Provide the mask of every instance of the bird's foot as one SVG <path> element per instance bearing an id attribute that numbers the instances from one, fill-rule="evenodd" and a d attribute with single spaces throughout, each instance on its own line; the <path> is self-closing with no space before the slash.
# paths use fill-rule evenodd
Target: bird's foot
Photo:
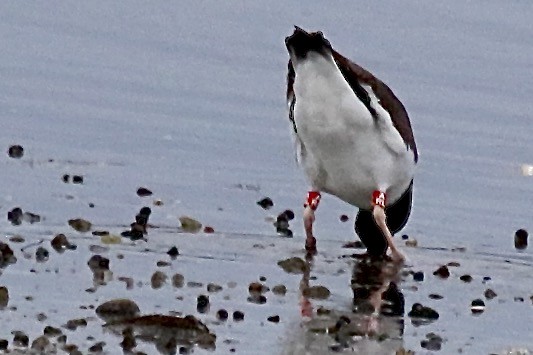
<path id="1" fill-rule="evenodd" d="M 305 244 L 305 248 L 308 253 L 312 254 L 316 254 L 317 250 L 316 245 L 316 238 L 312 237 L 313 236 L 309 237 L 309 235 L 306 239 Z"/>

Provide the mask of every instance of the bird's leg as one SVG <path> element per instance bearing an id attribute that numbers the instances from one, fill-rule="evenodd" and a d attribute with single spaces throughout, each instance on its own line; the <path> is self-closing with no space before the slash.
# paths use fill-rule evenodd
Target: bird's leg
<path id="1" fill-rule="evenodd" d="M 315 216 L 314 212 L 318 206 L 321 197 L 320 192 L 316 191 L 309 191 L 307 195 L 306 201 L 304 205 L 304 210 L 303 219 L 306 236 L 305 249 L 309 252 L 316 252 L 316 240 L 313 235 L 312 230 L 313 224 L 315 220 Z"/>
<path id="2" fill-rule="evenodd" d="M 394 261 L 399 262 L 403 262 L 405 259 L 403 255 L 396 247 L 393 241 L 392 234 L 389 229 L 386 223 L 385 204 L 386 197 L 385 193 L 377 190 L 372 193 L 373 216 L 375 221 L 377 225 L 381 230 L 386 239 L 388 246 L 391 250 L 391 257 Z"/>

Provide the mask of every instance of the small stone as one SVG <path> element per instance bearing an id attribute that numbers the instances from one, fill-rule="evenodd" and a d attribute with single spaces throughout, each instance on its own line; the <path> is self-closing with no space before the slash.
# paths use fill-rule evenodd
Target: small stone
<path id="1" fill-rule="evenodd" d="M 304 297 L 307 297 L 313 299 L 318 299 L 322 300 L 327 299 L 330 295 L 331 293 L 328 288 L 327 288 L 323 286 L 312 286 L 304 289 L 302 293 Z"/>
<path id="2" fill-rule="evenodd" d="M 473 314 L 479 314 L 485 311 L 485 304 L 483 300 L 479 299 L 476 299 L 472 301 L 471 306 L 471 310 Z"/>
<path id="3" fill-rule="evenodd" d="M 172 283 L 173 287 L 178 288 L 182 288 L 184 285 L 184 276 L 181 274 L 177 273 L 172 276 Z"/>
<path id="4" fill-rule="evenodd" d="M 133 278 L 129 277 L 118 277 L 118 281 L 125 282 L 127 291 L 128 290 L 130 290 L 134 288 L 134 282 Z"/>
<path id="5" fill-rule="evenodd" d="M 364 249 L 365 247 L 363 243 L 359 240 L 357 240 L 357 241 L 345 243 L 343 246 L 343 248 L 349 248 L 360 249 Z"/>
<path id="6" fill-rule="evenodd" d="M 428 297 L 431 299 L 438 300 L 443 299 L 443 296 L 438 294 L 432 293 L 433 294 L 429 294 Z"/>
<path id="7" fill-rule="evenodd" d="M 24 153 L 24 148 L 20 145 L 13 145 L 9 147 L 8 151 L 8 155 L 10 158 L 19 159 L 23 157 Z"/>
<path id="8" fill-rule="evenodd" d="M 214 293 L 219 292 L 223 290 L 223 287 L 217 284 L 213 283 L 209 283 L 207 286 L 207 291 L 211 293 Z"/>
<path id="9" fill-rule="evenodd" d="M 426 339 L 421 341 L 421 347 L 431 351 L 438 351 L 441 349 L 443 340 L 442 338 L 434 333 L 429 333 L 426 335 Z"/>
<path id="10" fill-rule="evenodd" d="M 258 282 L 253 282 L 249 284 L 249 288 L 248 289 L 250 294 L 254 295 L 255 294 L 262 294 L 268 291 L 269 290 L 268 287 Z"/>
<path id="11" fill-rule="evenodd" d="M 528 245 L 528 232 L 524 229 L 520 229 L 515 232 L 515 234 L 514 241 L 516 249 L 521 250 L 526 249 Z"/>
<path id="12" fill-rule="evenodd" d="M 105 342 L 101 341 L 100 341 L 89 347 L 88 350 L 91 353 L 102 353 L 103 351 L 103 349 L 106 344 Z"/>
<path id="13" fill-rule="evenodd" d="M 455 261 L 453 261 L 446 264 L 448 265 L 446 266 L 451 267 L 460 267 L 460 263 Z"/>
<path id="14" fill-rule="evenodd" d="M 8 212 L 7 216 L 8 220 L 13 224 L 11 225 L 18 225 L 22 224 L 23 217 L 23 213 L 21 208 L 20 207 L 16 207 L 9 211 Z"/>
<path id="15" fill-rule="evenodd" d="M 277 285 L 272 288 L 272 292 L 276 295 L 280 296 L 284 296 L 286 294 L 287 290 L 287 289 L 285 285 Z"/>
<path id="16" fill-rule="evenodd" d="M 28 223 L 32 224 L 37 223 L 41 221 L 41 216 L 37 214 L 29 212 L 24 212 L 22 216 L 22 220 Z"/>
<path id="17" fill-rule="evenodd" d="M 293 257 L 288 259 L 282 260 L 277 263 L 284 271 L 288 273 L 299 274 L 303 273 L 308 270 L 308 266 L 306 262 L 302 259 L 298 257 Z"/>
<path id="18" fill-rule="evenodd" d="M 416 239 L 409 239 L 405 241 L 405 245 L 408 247 L 417 247 L 418 243 Z"/>
<path id="19" fill-rule="evenodd" d="M 275 316 L 270 316 L 266 319 L 270 322 L 275 323 L 279 323 L 280 321 L 280 316 L 278 315 L 273 315 Z"/>
<path id="20" fill-rule="evenodd" d="M 36 251 L 36 261 L 39 262 L 46 262 L 49 258 L 49 254 L 48 250 L 42 247 L 38 247 Z"/>
<path id="21" fill-rule="evenodd" d="M 424 279 L 424 273 L 422 271 L 418 271 L 413 273 L 413 277 L 414 281 L 422 282 Z"/>
<path id="22" fill-rule="evenodd" d="M 266 210 L 270 209 L 274 205 L 272 200 L 268 197 L 266 197 L 262 199 L 258 201 L 257 200 L 257 204 L 261 207 Z"/>
<path id="23" fill-rule="evenodd" d="M 150 196 L 153 194 L 152 191 L 146 188 L 142 187 L 141 187 L 137 189 L 137 195 L 141 197 L 145 197 Z"/>
<path id="24" fill-rule="evenodd" d="M 133 331 L 131 328 L 127 328 L 122 332 L 123 338 L 123 339 L 121 343 L 120 344 L 123 349 L 124 353 L 131 353 L 132 349 L 136 347 L 137 344 L 134 336 Z"/>
<path id="25" fill-rule="evenodd" d="M 472 282 L 473 279 L 471 275 L 466 274 L 461 276 L 460 275 L 460 280 L 466 283 L 468 283 Z"/>
<path id="26" fill-rule="evenodd" d="M 62 176 L 62 180 L 64 183 L 68 183 L 70 179 L 70 175 L 69 174 L 65 174 Z"/>
<path id="27" fill-rule="evenodd" d="M 210 226 L 205 226 L 203 232 L 207 234 L 211 234 L 214 233 L 214 228 Z"/>
<path id="28" fill-rule="evenodd" d="M 514 296 L 514 301 L 517 302 L 523 302 L 525 301 L 523 297 L 517 296 L 515 298 Z"/>
<path id="29" fill-rule="evenodd" d="M 409 238 L 410 237 L 406 234 L 404 234 L 401 236 L 402 240 L 408 240 Z"/>
<path id="30" fill-rule="evenodd" d="M 4 351 L 7 350 L 8 346 L 9 345 L 8 340 L 4 339 L 0 339 L 0 351 Z"/>
<path id="31" fill-rule="evenodd" d="M 38 318 L 36 319 L 40 322 L 46 321 L 45 320 L 48 318 L 45 313 L 38 313 L 36 318 Z"/>
<path id="32" fill-rule="evenodd" d="M 434 270 L 433 275 L 437 276 L 443 279 L 445 279 L 449 277 L 450 275 L 450 273 L 447 266 L 444 265 L 440 267 L 435 271 Z"/>
<path id="33" fill-rule="evenodd" d="M 28 347 L 29 343 L 29 339 L 27 335 L 24 332 L 20 331 L 12 331 L 14 332 L 10 332 L 14 335 L 13 344 L 14 346 L 23 347 Z"/>
<path id="34" fill-rule="evenodd" d="M 207 313 L 209 309 L 210 304 L 209 303 L 209 297 L 205 295 L 199 295 L 197 298 L 197 311 L 200 313 Z"/>
<path id="35" fill-rule="evenodd" d="M 248 297 L 247 300 L 248 302 L 261 305 L 266 303 L 267 302 L 267 298 L 264 295 L 256 294 Z"/>
<path id="36" fill-rule="evenodd" d="M 84 179 L 83 176 L 79 175 L 73 175 L 72 178 L 72 182 L 75 184 L 83 184 Z"/>
<path id="37" fill-rule="evenodd" d="M 164 202 L 160 199 L 156 199 L 153 201 L 153 205 L 156 206 L 163 206 L 164 204 Z"/>
<path id="38" fill-rule="evenodd" d="M 186 232 L 192 233 L 196 233 L 200 231 L 202 227 L 202 224 L 198 221 L 192 218 L 186 216 L 183 216 L 179 217 L 179 222 L 180 220 L 182 230 Z"/>
<path id="39" fill-rule="evenodd" d="M 151 285 L 153 289 L 158 289 L 160 288 L 166 283 L 167 279 L 168 278 L 166 274 L 160 271 L 155 271 L 157 272 L 154 272 L 151 278 Z"/>
<path id="40" fill-rule="evenodd" d="M 61 252 L 68 248 L 70 249 L 71 248 L 71 244 L 69 242 L 67 238 L 64 234 L 58 234 L 52 239 L 51 244 L 52 248 L 57 252 Z"/>
<path id="41" fill-rule="evenodd" d="M 120 298 L 118 299 L 114 299 L 103 303 L 97 307 L 95 311 L 98 316 L 107 322 L 120 320 L 130 318 L 136 316 L 141 312 L 138 306 L 134 301 L 128 299 Z"/>
<path id="42" fill-rule="evenodd" d="M 438 312 L 431 308 L 423 305 L 419 303 L 414 303 L 411 310 L 408 314 L 409 317 L 414 318 L 426 318 L 424 319 L 434 320 L 439 318 L 439 316 Z"/>
<path id="43" fill-rule="evenodd" d="M 178 248 L 175 246 L 174 246 L 170 248 L 167 252 L 168 255 L 173 258 L 177 257 L 179 254 Z"/>
<path id="44" fill-rule="evenodd" d="M 342 214 L 339 219 L 340 219 L 341 223 L 342 221 L 343 223 L 348 221 L 349 219 L 349 218 L 346 214 Z"/>
<path id="45" fill-rule="evenodd" d="M 283 213 L 286 217 L 288 221 L 290 221 L 294 219 L 295 217 L 295 215 L 293 211 L 289 209 L 288 209 L 283 212 Z"/>
<path id="46" fill-rule="evenodd" d="M 103 257 L 100 255 L 94 255 L 88 260 L 88 265 L 91 270 L 109 270 L 109 264 L 110 262 L 108 258 Z"/>
<path id="47" fill-rule="evenodd" d="M 9 292 L 7 287 L 3 286 L 1 286 L 0 289 L 0 309 L 5 309 L 3 308 L 7 307 L 9 300 Z"/>
<path id="48" fill-rule="evenodd" d="M 43 331 L 44 336 L 55 337 L 62 335 L 63 333 L 61 330 L 61 329 L 50 326 L 46 326 Z"/>
<path id="49" fill-rule="evenodd" d="M 268 279 L 264 276 L 260 276 L 259 279 L 261 282 L 264 282 Z"/>
<path id="50" fill-rule="evenodd" d="M 227 311 L 225 309 L 221 309 L 219 310 L 218 310 L 216 315 L 217 319 L 218 319 L 222 321 L 226 321 L 228 317 L 229 316 Z"/>
<path id="51" fill-rule="evenodd" d="M 85 327 L 87 326 L 87 322 L 85 319 L 81 318 L 77 319 L 74 319 L 68 320 L 64 327 L 69 330 L 73 331 L 77 329 L 79 327 Z"/>
<path id="52" fill-rule="evenodd" d="M 51 351 L 51 344 L 49 339 L 45 336 L 42 336 L 35 338 L 31 345 L 31 349 L 37 352 L 42 353 L 47 353 L 50 349 Z"/>
<path id="53" fill-rule="evenodd" d="M 25 241 L 24 237 L 23 237 L 19 235 L 14 235 L 9 238 L 9 241 L 15 243 L 21 243 L 25 242 Z"/>
<path id="54" fill-rule="evenodd" d="M 171 262 L 165 261 L 159 260 L 161 261 L 157 261 L 156 266 L 159 267 L 167 267 L 173 264 L 169 263 Z"/>
<path id="55" fill-rule="evenodd" d="M 89 221 L 79 218 L 76 219 L 71 219 L 67 222 L 72 228 L 81 233 L 85 233 L 91 230 L 92 225 Z"/>
<path id="56" fill-rule="evenodd" d="M 244 320 L 244 316 L 245 316 L 243 312 L 241 311 L 234 311 L 233 314 L 233 320 L 236 321 L 240 321 Z"/>
<path id="57" fill-rule="evenodd" d="M 491 280 L 491 277 L 487 276 L 484 276 L 483 279 L 483 281 L 481 282 L 485 283 Z"/>
<path id="58" fill-rule="evenodd" d="M 191 281 L 187 282 L 187 287 L 192 288 L 201 288 L 203 287 L 203 283 L 194 281 Z"/>

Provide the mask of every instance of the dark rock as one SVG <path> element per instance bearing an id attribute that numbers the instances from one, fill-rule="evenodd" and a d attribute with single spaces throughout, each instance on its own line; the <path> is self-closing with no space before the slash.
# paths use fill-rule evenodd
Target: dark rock
<path id="1" fill-rule="evenodd" d="M 133 278 L 129 277 L 125 277 L 121 276 L 123 277 L 118 277 L 118 281 L 124 282 L 126 285 L 126 289 L 129 290 L 133 289 L 134 285 L 134 282 Z"/>
<path id="2" fill-rule="evenodd" d="M 256 294 L 249 296 L 247 299 L 248 302 L 261 305 L 266 303 L 267 302 L 267 298 L 263 295 L 259 295 Z"/>
<path id="3" fill-rule="evenodd" d="M 414 318 L 422 318 L 430 320 L 435 320 L 439 318 L 439 316 L 438 312 L 431 308 L 423 305 L 419 303 L 414 303 L 411 310 L 408 314 L 409 317 Z"/>
<path id="4" fill-rule="evenodd" d="M 223 290 L 223 287 L 217 284 L 211 283 L 210 282 L 207 286 L 207 291 L 211 293 L 214 293 L 219 292 Z"/>
<path id="5" fill-rule="evenodd" d="M 478 314 L 484 312 L 485 308 L 485 304 L 483 300 L 479 299 L 476 299 L 472 301 L 471 306 L 471 310 L 473 314 Z"/>
<path id="6" fill-rule="evenodd" d="M 274 323 L 279 323 L 280 319 L 280 316 L 278 315 L 273 315 L 275 316 L 271 316 L 267 318 L 268 321 Z"/>
<path id="7" fill-rule="evenodd" d="M 145 197 L 150 196 L 153 194 L 152 191 L 146 188 L 142 187 L 141 187 L 137 189 L 137 195 L 141 197 Z"/>
<path id="8" fill-rule="evenodd" d="M 290 221 L 294 219 L 295 217 L 295 215 L 293 211 L 289 209 L 288 209 L 283 212 L 283 213 L 286 217 L 288 221 Z"/>
<path id="9" fill-rule="evenodd" d="M 110 263 L 109 259 L 105 258 L 100 255 L 94 255 L 89 259 L 88 264 L 89 268 L 94 271 L 100 269 L 105 270 L 109 270 L 109 263 Z"/>
<path id="10" fill-rule="evenodd" d="M 24 153 L 24 149 L 22 146 L 18 145 L 13 145 L 9 147 L 8 152 L 8 156 L 15 159 L 19 159 L 23 157 Z"/>
<path id="11" fill-rule="evenodd" d="M 180 288 L 184 286 L 184 276 L 181 274 L 177 273 L 172 276 L 172 283 L 173 287 L 178 288 Z"/>
<path id="12" fill-rule="evenodd" d="M 0 310 L 5 308 L 6 307 L 7 307 L 9 300 L 9 292 L 7 288 L 8 287 L 2 286 L 0 288 Z"/>
<path id="13" fill-rule="evenodd" d="M 29 339 L 27 335 L 24 332 L 20 331 L 12 331 L 14 332 L 10 332 L 14 335 L 13 344 L 14 346 L 23 347 L 28 347 L 29 343 Z"/>
<path id="14" fill-rule="evenodd" d="M 216 315 L 217 319 L 218 319 L 222 321 L 226 321 L 228 317 L 229 316 L 227 311 L 225 309 L 221 309 L 219 310 L 218 310 Z"/>
<path id="15" fill-rule="evenodd" d="M 26 222 L 31 224 L 40 222 L 41 221 L 41 217 L 40 215 L 29 212 L 24 212 L 22 216 L 22 220 Z"/>
<path id="16" fill-rule="evenodd" d="M 85 327 L 87 326 L 87 322 L 86 319 L 80 318 L 78 319 L 74 319 L 68 320 L 64 327 L 69 330 L 73 331 L 77 329 L 79 327 Z"/>
<path id="17" fill-rule="evenodd" d="M 211 234 L 215 232 L 213 227 L 209 226 L 205 226 L 203 232 L 207 234 Z"/>
<path id="18" fill-rule="evenodd" d="M 170 248 L 167 252 L 168 255 L 173 258 L 177 257 L 179 254 L 178 248 L 175 246 L 174 246 Z"/>
<path id="19" fill-rule="evenodd" d="M 209 309 L 209 297 L 205 295 L 199 295 L 197 298 L 197 311 L 200 313 L 207 313 Z"/>
<path id="20" fill-rule="evenodd" d="M 451 267 L 460 267 L 460 263 L 455 261 L 453 261 L 446 264 L 448 265 L 446 266 Z"/>
<path id="21" fill-rule="evenodd" d="M 44 336 L 55 337 L 62 335 L 63 333 L 61 330 L 61 329 L 50 326 L 46 326 L 43 331 Z"/>
<path id="22" fill-rule="evenodd" d="M 100 341 L 89 347 L 88 350 L 91 353 L 103 353 L 103 349 L 106 344 L 105 342 L 101 341 Z"/>
<path id="23" fill-rule="evenodd" d="M 91 230 L 92 225 L 89 221 L 79 218 L 76 219 L 71 219 L 67 222 L 72 228 L 81 233 L 85 233 Z"/>
<path id="24" fill-rule="evenodd" d="M 64 183 L 68 183 L 70 179 L 70 175 L 69 174 L 65 174 L 62 176 L 62 180 Z"/>
<path id="25" fill-rule="evenodd" d="M 0 351 L 4 351 L 7 350 L 8 346 L 9 345 L 8 340 L 4 339 L 0 339 Z"/>
<path id="26" fill-rule="evenodd" d="M 159 267 L 167 267 L 173 264 L 169 263 L 171 262 L 165 261 L 159 260 L 161 261 L 157 261 L 156 266 Z"/>
<path id="27" fill-rule="evenodd" d="M 9 211 L 7 215 L 8 221 L 9 221 L 13 224 L 11 225 L 18 225 L 22 224 L 23 216 L 23 212 L 21 208 L 20 207 L 16 207 Z"/>
<path id="28" fill-rule="evenodd" d="M 83 176 L 79 175 L 73 175 L 72 178 L 72 182 L 75 184 L 83 184 L 84 179 Z"/>
<path id="29" fill-rule="evenodd" d="M 460 275 L 460 280 L 464 282 L 468 283 L 472 282 L 473 279 L 471 275 L 466 274 L 461 276 Z"/>
<path id="30" fill-rule="evenodd" d="M 49 254 L 48 250 L 42 247 L 38 247 L 36 251 L 36 258 L 37 262 L 46 262 L 49 258 Z"/>
<path id="31" fill-rule="evenodd" d="M 258 201 L 257 200 L 257 204 L 262 207 L 262 208 L 266 210 L 270 209 L 274 205 L 272 200 L 268 197 L 266 197 L 262 199 Z"/>
<path id="32" fill-rule="evenodd" d="M 447 266 L 444 265 L 440 267 L 435 271 L 434 270 L 433 275 L 437 276 L 444 279 L 448 278 L 451 275 Z"/>
<path id="33" fill-rule="evenodd" d="M 308 298 L 315 299 L 321 299 L 319 300 L 327 299 L 330 295 L 331 293 L 328 288 L 327 288 L 323 286 L 312 286 L 305 288 L 302 292 L 303 296 Z"/>
<path id="34" fill-rule="evenodd" d="M 268 279 L 264 276 L 260 276 L 259 279 L 261 282 L 264 282 Z"/>
<path id="35" fill-rule="evenodd" d="M 401 236 L 402 240 L 408 240 L 409 238 L 410 237 L 406 234 L 404 234 Z"/>
<path id="36" fill-rule="evenodd" d="M 33 341 L 31 345 L 31 349 L 36 352 L 41 354 L 45 353 L 49 353 L 50 350 L 51 352 L 51 343 L 49 339 L 45 336 L 40 336 L 33 340 Z"/>
<path id="37" fill-rule="evenodd" d="M 520 229 L 515 232 L 515 234 L 514 241 L 516 249 L 521 250 L 526 249 L 528 245 L 528 232 L 524 229 Z"/>
<path id="38" fill-rule="evenodd" d="M 132 300 L 120 298 L 121 299 L 114 299 L 103 303 L 97 307 L 95 311 L 98 316 L 107 322 L 120 320 L 130 318 L 137 316 L 140 312 L 138 305 Z"/>
<path id="39" fill-rule="evenodd" d="M 123 338 L 123 339 L 121 343 L 120 344 L 123 349 L 124 353 L 131 353 L 132 349 L 136 347 L 137 344 L 134 336 L 132 328 L 127 328 L 122 332 Z"/>
<path id="40" fill-rule="evenodd" d="M 440 336 L 434 333 L 429 333 L 426 335 L 426 339 L 421 341 L 421 347 L 428 350 L 433 351 L 438 351 L 441 349 L 443 340 Z"/>
<path id="41" fill-rule="evenodd" d="M 0 242 L 0 267 L 4 267 L 10 264 L 16 263 L 17 259 L 14 255 L 13 251 L 8 244 L 4 243 L 5 242 Z"/>
<path id="42" fill-rule="evenodd" d="M 424 273 L 422 271 L 418 271 L 413 273 L 413 277 L 414 281 L 416 281 L 420 282 L 424 280 Z"/>
<path id="43" fill-rule="evenodd" d="M 14 235 L 9 238 L 9 241 L 15 243 L 24 243 L 25 241 L 24 237 L 23 237 L 19 235 Z"/>
<path id="44" fill-rule="evenodd" d="M 166 282 L 168 278 L 166 274 L 160 271 L 155 271 L 157 272 L 154 272 L 151 278 L 151 285 L 153 289 L 158 289 L 162 287 Z"/>
<path id="45" fill-rule="evenodd" d="M 234 311 L 233 314 L 233 320 L 236 321 L 240 321 L 244 320 L 244 316 L 245 316 L 243 312 L 239 311 Z"/>
<path id="46" fill-rule="evenodd" d="M 517 296 L 515 298 L 514 296 L 514 301 L 517 302 L 523 302 L 525 301 L 523 297 Z"/>
<path id="47" fill-rule="evenodd" d="M 342 223 L 343 221 L 343 223 L 348 221 L 349 219 L 349 218 L 346 214 L 342 214 L 339 218 Z"/>

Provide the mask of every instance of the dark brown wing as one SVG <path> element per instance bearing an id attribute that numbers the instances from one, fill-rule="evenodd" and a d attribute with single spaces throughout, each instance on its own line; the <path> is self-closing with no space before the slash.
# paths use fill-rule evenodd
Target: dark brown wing
<path id="1" fill-rule="evenodd" d="M 360 66 L 354 63 L 334 50 L 332 50 L 332 54 L 335 61 L 341 72 L 356 94 L 368 108 L 369 104 L 364 100 L 369 100 L 366 92 L 366 96 L 361 93 L 361 84 L 367 85 L 371 87 L 374 93 L 380 102 L 381 106 L 389 113 L 393 124 L 408 147 L 413 150 L 415 161 L 418 162 L 418 154 L 414 137 L 409 118 L 404 106 L 388 86 L 369 72 Z M 374 117 L 375 110 L 368 109 Z"/>

